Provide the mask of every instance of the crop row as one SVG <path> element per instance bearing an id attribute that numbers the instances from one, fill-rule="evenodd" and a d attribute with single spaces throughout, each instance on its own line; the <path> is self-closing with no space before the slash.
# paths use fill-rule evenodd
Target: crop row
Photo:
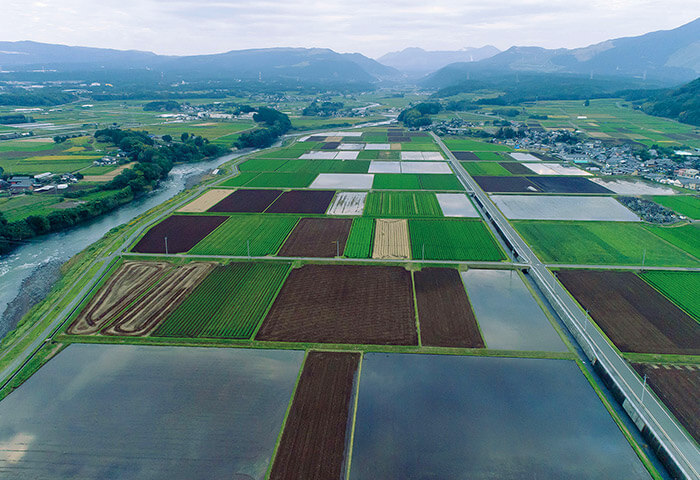
<path id="1" fill-rule="evenodd" d="M 233 263 L 214 270 L 192 293 L 159 327 L 152 335 L 161 337 L 210 338 L 234 338 L 243 339 L 250 338 L 274 297 L 290 268 L 290 264 L 248 263 Z"/>

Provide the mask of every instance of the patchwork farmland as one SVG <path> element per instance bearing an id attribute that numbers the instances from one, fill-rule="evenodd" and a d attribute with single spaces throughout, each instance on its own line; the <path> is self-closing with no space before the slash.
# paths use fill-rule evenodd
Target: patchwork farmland
<path id="1" fill-rule="evenodd" d="M 584 316 L 586 311 L 616 355 L 649 379 L 649 385 L 690 432 L 694 432 L 696 408 L 683 398 L 693 395 L 698 384 L 693 373 L 680 380 L 666 380 L 664 365 L 695 365 L 700 351 L 697 294 L 697 226 L 688 222 L 668 228 L 649 225 L 617 202 L 613 191 L 585 177 L 599 178 L 572 164 L 493 142 L 482 142 L 466 137 L 445 137 L 446 149 L 428 133 L 381 126 L 304 135 L 289 145 L 252 154 L 228 165 L 225 175 L 176 204 L 143 232 L 82 301 L 55 338 L 62 344 L 138 344 L 147 349 L 207 346 L 206 350 L 254 352 L 271 363 L 248 372 L 251 377 L 275 379 L 281 369 L 296 379 L 296 386 L 279 398 L 281 423 L 273 428 L 277 443 L 267 457 L 256 460 L 262 478 L 368 478 L 378 471 L 409 477 L 423 468 L 412 463 L 414 457 L 437 467 L 431 474 L 449 479 L 455 460 L 439 453 L 469 447 L 469 451 L 484 452 L 481 440 L 468 432 L 502 418 L 524 418 L 507 436 L 485 429 L 495 444 L 518 450 L 542 430 L 570 434 L 562 415 L 570 405 L 548 399 L 551 391 L 587 404 L 573 419 L 586 427 L 566 450 L 581 448 L 583 459 L 571 460 L 551 441 L 525 463 L 527 472 L 566 476 L 588 464 L 604 465 L 596 478 L 643 478 L 650 464 L 635 432 L 600 390 L 606 388 L 590 367 L 532 269 L 557 271 L 555 281 Z M 490 460 L 480 463 L 481 452 L 460 470 L 502 478 L 526 471 Z M 401 442 L 391 433 L 412 424 L 420 427 L 414 438 L 429 439 L 395 450 Z M 275 358 L 281 352 L 299 357 L 291 369 Z M 239 384 L 243 396 L 257 396 L 249 381 Z M 686 271 L 648 270 L 650 266 L 690 268 Z M 522 243 L 510 243 L 509 227 Z M 400 403 L 386 392 L 402 392 Z M 524 244 L 534 253 L 522 256 Z M 430 459 L 419 452 L 432 448 Z"/>

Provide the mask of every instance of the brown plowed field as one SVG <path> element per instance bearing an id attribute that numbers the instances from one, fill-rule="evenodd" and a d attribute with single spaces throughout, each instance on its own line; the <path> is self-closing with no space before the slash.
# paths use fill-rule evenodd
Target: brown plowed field
<path id="1" fill-rule="evenodd" d="M 280 190 L 269 190 L 241 189 L 232 193 L 210 208 L 206 211 L 215 213 L 230 212 L 236 213 L 243 212 L 262 212 L 283 192 Z"/>
<path id="2" fill-rule="evenodd" d="M 322 352 L 310 352 L 306 359 L 271 472 L 270 479 L 291 479 L 319 480 L 344 478 L 342 471 L 345 458 L 348 418 L 350 413 L 354 382 L 360 359 L 360 353 Z"/>
<path id="3" fill-rule="evenodd" d="M 145 336 L 174 311 L 187 296 L 218 264 L 211 262 L 192 262 L 176 268 L 174 272 L 168 275 L 165 279 L 150 290 L 110 326 L 103 330 L 103 334 L 123 336 Z"/>
<path id="4" fill-rule="evenodd" d="M 509 172 L 515 175 L 531 175 L 533 171 L 529 169 L 521 163 L 513 162 L 499 162 L 499 165 L 506 169 Z"/>
<path id="5" fill-rule="evenodd" d="M 452 152 L 456 159 L 462 161 L 479 161 L 480 159 L 475 153 L 467 151 L 454 151 Z"/>
<path id="6" fill-rule="evenodd" d="M 96 333 L 113 319 L 122 310 L 134 301 L 156 282 L 161 275 L 172 268 L 172 264 L 164 262 L 145 262 L 125 261 L 92 298 L 67 330 L 68 334 L 87 335 Z"/>
<path id="7" fill-rule="evenodd" d="M 410 272 L 400 267 L 333 265 L 307 265 L 292 271 L 272 306 L 257 335 L 256 340 L 270 341 L 398 345 L 417 345 L 417 334 Z"/>
<path id="8" fill-rule="evenodd" d="M 310 142 L 325 142 L 327 138 L 326 136 L 311 136 L 305 141 Z"/>
<path id="9" fill-rule="evenodd" d="M 377 219 L 375 223 L 375 234 L 372 257 L 376 259 L 406 259 L 410 258 L 410 246 L 407 220 L 403 219 Z"/>
<path id="10" fill-rule="evenodd" d="M 282 194 L 268 209 L 267 213 L 288 213 L 311 214 L 324 214 L 335 194 L 335 191 L 315 190 L 294 190 Z"/>
<path id="11" fill-rule="evenodd" d="M 280 250 L 277 256 L 300 257 L 334 257 L 338 254 L 343 254 L 353 219 L 309 218 L 302 218 L 298 223 Z"/>
<path id="12" fill-rule="evenodd" d="M 165 253 L 165 237 L 167 237 L 168 253 L 172 254 L 186 252 L 229 218 L 225 216 L 172 215 L 150 229 L 133 248 L 133 252 L 146 253 Z"/>
<path id="13" fill-rule="evenodd" d="M 541 190 L 525 177 L 509 176 L 473 176 L 474 179 L 484 191 L 492 193 L 525 192 L 537 192 Z"/>
<path id="14" fill-rule="evenodd" d="M 423 345 L 446 347 L 484 348 L 485 344 L 480 333 L 477 322 L 466 294 L 465 289 L 458 271 L 450 268 L 425 268 L 414 273 L 415 287 L 419 319 L 421 340 Z"/>
<path id="15" fill-rule="evenodd" d="M 697 442 L 700 442 L 700 366 L 695 365 L 691 366 L 652 364 L 632 364 L 636 371 L 642 376 L 647 374 L 647 383 Z"/>
<path id="16" fill-rule="evenodd" d="M 588 310 L 591 316 L 616 346 L 624 352 L 696 355 L 700 354 L 700 324 L 681 310 L 632 272 L 593 271 L 579 270 L 563 270 L 556 273 L 558 278 L 584 308 Z"/>
<path id="17" fill-rule="evenodd" d="M 341 142 L 337 141 L 331 141 L 324 143 L 321 147 L 321 149 L 328 150 L 333 150 L 337 149 Z"/>
<path id="18" fill-rule="evenodd" d="M 212 189 L 207 191 L 201 196 L 179 209 L 178 212 L 189 213 L 203 213 L 235 191 L 234 190 L 228 189 Z"/>
<path id="19" fill-rule="evenodd" d="M 531 176 L 526 178 L 533 183 L 544 192 L 549 193 L 581 193 L 604 194 L 613 194 L 612 191 L 585 178 L 577 177 L 565 177 Z"/>

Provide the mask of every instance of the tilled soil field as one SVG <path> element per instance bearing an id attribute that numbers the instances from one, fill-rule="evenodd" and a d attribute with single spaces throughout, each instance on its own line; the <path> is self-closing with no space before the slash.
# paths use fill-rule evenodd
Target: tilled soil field
<path id="1" fill-rule="evenodd" d="M 167 237 L 168 253 L 181 253 L 189 250 L 210 233 L 229 218 L 225 216 L 172 215 L 151 228 L 132 250 L 141 253 L 166 253 L 165 238 Z"/>
<path id="2" fill-rule="evenodd" d="M 700 441 L 700 392 L 700 366 L 649 364 L 631 364 L 641 376 L 647 375 L 647 381 L 650 387 L 698 443 Z"/>
<path id="3" fill-rule="evenodd" d="M 474 179 L 484 191 L 493 193 L 522 192 L 538 192 L 542 190 L 535 186 L 531 181 L 524 177 L 510 176 L 473 176 Z"/>
<path id="4" fill-rule="evenodd" d="M 623 352 L 694 355 L 700 354 L 700 324 L 685 313 L 632 272 L 593 271 L 579 270 L 562 270 L 557 272 L 557 277 L 603 330 L 613 343 Z"/>
<path id="5" fill-rule="evenodd" d="M 456 159 L 462 161 L 479 161 L 480 159 L 475 153 L 467 151 L 455 151 L 453 152 L 452 152 Z"/>
<path id="6" fill-rule="evenodd" d="M 282 194 L 268 209 L 268 213 L 289 213 L 312 214 L 324 214 L 335 194 L 335 191 L 321 190 L 311 190 L 307 191 L 299 190 L 294 190 Z"/>
<path id="7" fill-rule="evenodd" d="M 538 188 L 547 193 L 582 193 L 605 194 L 613 194 L 612 191 L 585 178 L 573 177 L 555 177 L 533 176 L 531 177 L 526 177 L 529 181 L 533 182 Z"/>
<path id="8" fill-rule="evenodd" d="M 498 164 L 504 168 L 509 172 L 515 175 L 531 175 L 532 171 L 520 163 L 514 162 L 498 162 Z"/>
<path id="9" fill-rule="evenodd" d="M 445 347 L 484 348 L 485 345 L 458 271 L 450 268 L 425 268 L 414 273 L 415 287 L 419 319 L 421 341 L 423 345 Z"/>
<path id="10" fill-rule="evenodd" d="M 70 334 L 81 335 L 95 334 L 112 320 L 125 308 L 140 296 L 160 278 L 160 276 L 172 268 L 172 264 L 165 262 L 145 262 L 125 261 L 93 297 L 66 331 Z"/>
<path id="11" fill-rule="evenodd" d="M 314 218 L 302 218 L 291 233 L 278 253 L 279 256 L 298 257 L 334 257 L 339 254 L 343 254 L 352 223 L 352 219 Z"/>
<path id="12" fill-rule="evenodd" d="M 214 212 L 218 213 L 227 212 L 237 213 L 242 212 L 262 212 L 283 192 L 280 190 L 274 190 L 262 189 L 254 190 L 238 190 L 232 193 L 206 211 L 210 212 Z"/>
<path id="13" fill-rule="evenodd" d="M 192 291 L 218 264 L 212 262 L 192 262 L 176 268 L 174 272 L 169 274 L 164 280 L 150 290 L 110 326 L 103 330 L 103 334 L 122 336 L 145 336 L 173 312 Z"/>
<path id="14" fill-rule="evenodd" d="M 354 382 L 360 359 L 360 353 L 318 352 L 311 351 L 307 356 L 281 440 L 270 475 L 270 479 L 298 479 L 319 480 L 343 478 L 342 470 L 345 463 L 346 439 Z"/>
<path id="15" fill-rule="evenodd" d="M 272 306 L 257 335 L 256 340 L 270 341 L 397 345 L 417 345 L 417 336 L 411 279 L 410 273 L 401 267 L 333 265 L 308 265 L 292 271 Z"/>

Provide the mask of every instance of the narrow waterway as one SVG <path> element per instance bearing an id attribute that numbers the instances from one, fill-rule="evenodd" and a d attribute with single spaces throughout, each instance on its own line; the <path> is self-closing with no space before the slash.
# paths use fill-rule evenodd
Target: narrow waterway
<path id="1" fill-rule="evenodd" d="M 201 177 L 223 163 L 250 152 L 242 152 L 223 156 L 216 159 L 199 163 L 178 165 L 172 169 L 168 177 L 157 190 L 118 209 L 101 217 L 68 230 L 35 238 L 7 255 L 0 258 L 0 332 L 0 338 L 4 337 L 30 308 L 46 295 L 60 275 L 60 266 L 73 256 L 101 238 L 111 229 L 128 221 L 171 198 L 180 192 L 196 183 Z"/>

